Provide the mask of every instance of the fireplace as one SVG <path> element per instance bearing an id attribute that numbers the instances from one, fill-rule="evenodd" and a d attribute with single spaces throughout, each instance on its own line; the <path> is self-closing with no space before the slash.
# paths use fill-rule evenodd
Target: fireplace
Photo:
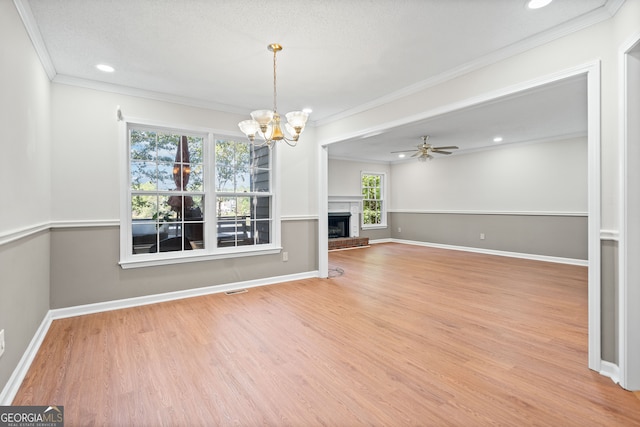
<path id="1" fill-rule="evenodd" d="M 335 238 L 350 237 L 350 222 L 351 212 L 329 212 L 328 215 L 328 238 Z"/>
<path id="2" fill-rule="evenodd" d="M 362 195 L 346 196 L 330 196 L 328 198 L 328 224 L 329 226 L 328 237 L 332 239 L 340 239 L 359 237 L 359 215 L 361 211 L 362 199 Z"/>

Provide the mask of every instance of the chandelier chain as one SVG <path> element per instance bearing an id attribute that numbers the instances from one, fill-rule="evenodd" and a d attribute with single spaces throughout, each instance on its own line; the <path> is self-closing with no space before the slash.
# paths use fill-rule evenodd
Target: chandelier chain
<path id="1" fill-rule="evenodd" d="M 277 112 L 277 101 L 276 76 L 276 58 L 277 50 L 274 49 L 273 56 L 274 54 L 273 61 L 273 82 L 274 102 L 274 113 Z"/>

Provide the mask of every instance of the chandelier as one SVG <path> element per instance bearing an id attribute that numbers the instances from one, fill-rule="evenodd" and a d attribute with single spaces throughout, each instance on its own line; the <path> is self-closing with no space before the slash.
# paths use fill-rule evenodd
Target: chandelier
<path id="1" fill-rule="evenodd" d="M 245 120 L 238 123 L 239 128 L 248 138 L 253 143 L 260 146 L 267 145 L 271 148 L 276 141 L 283 141 L 292 146 L 297 145 L 298 138 L 304 129 L 308 117 L 308 113 L 303 111 L 295 111 L 284 114 L 288 122 L 284 125 L 286 132 L 290 135 L 286 135 L 281 128 L 280 116 L 277 111 L 276 66 L 276 54 L 284 48 L 280 44 L 275 43 L 268 45 L 268 50 L 273 52 L 273 110 L 257 110 L 250 113 L 252 120 Z M 254 143 L 256 136 L 265 141 L 259 144 Z"/>

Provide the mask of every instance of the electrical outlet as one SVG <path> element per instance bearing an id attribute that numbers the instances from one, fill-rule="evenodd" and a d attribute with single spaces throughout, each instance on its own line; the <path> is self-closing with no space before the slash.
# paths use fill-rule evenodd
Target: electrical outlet
<path id="1" fill-rule="evenodd" d="M 484 240 L 485 239 L 485 235 L 484 233 L 480 233 L 480 240 Z"/>
<path id="2" fill-rule="evenodd" d="M 0 357 L 4 353 L 5 347 L 4 329 L 0 330 Z"/>
<path id="3" fill-rule="evenodd" d="M 288 252 L 282 252 L 282 261 L 284 262 L 288 261 Z"/>
<path id="4" fill-rule="evenodd" d="M 401 231 L 401 227 L 397 227 L 399 228 L 397 229 L 399 234 Z"/>

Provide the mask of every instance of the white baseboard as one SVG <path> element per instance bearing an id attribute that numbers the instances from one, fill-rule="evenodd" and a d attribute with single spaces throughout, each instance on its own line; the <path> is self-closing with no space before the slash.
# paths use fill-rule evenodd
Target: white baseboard
<path id="1" fill-rule="evenodd" d="M 48 331 L 52 321 L 49 310 L 44 317 L 40 325 L 19 362 L 5 386 L 0 394 L 0 406 L 10 406 L 36 355 Z"/>
<path id="2" fill-rule="evenodd" d="M 369 243 L 372 244 L 389 243 L 395 242 L 393 241 L 395 240 L 390 238 L 386 238 L 384 239 L 380 239 L 370 240 Z"/>
<path id="3" fill-rule="evenodd" d="M 396 243 L 408 244 L 429 247 L 478 253 L 500 256 L 533 260 L 565 264 L 584 266 L 588 266 L 588 260 L 575 259 L 549 256 L 524 253 L 520 253 L 487 249 L 440 244 L 427 242 L 416 241 L 397 239 L 383 239 L 386 241 L 390 241 Z"/>
<path id="4" fill-rule="evenodd" d="M 614 383 L 619 384 L 620 382 L 620 370 L 617 364 L 605 361 L 600 361 L 600 369 L 599 373 L 604 376 L 608 377 L 612 379 Z"/>
<path id="5" fill-rule="evenodd" d="M 9 380 L 0 394 L 0 406 L 7 406 L 11 405 L 46 335 L 53 320 L 101 312 L 146 305 L 174 300 L 244 289 L 306 279 L 319 277 L 319 271 L 306 272 L 246 281 L 166 293 L 84 305 L 58 309 L 53 309 L 48 311 Z"/>
<path id="6" fill-rule="evenodd" d="M 165 293 L 124 299 L 50 310 L 52 320 L 127 308 L 193 297 L 226 292 L 243 289 L 269 285 L 298 280 L 319 277 L 319 271 L 312 271 L 308 272 L 246 281 L 219 285 L 214 285 L 205 287 Z"/>

